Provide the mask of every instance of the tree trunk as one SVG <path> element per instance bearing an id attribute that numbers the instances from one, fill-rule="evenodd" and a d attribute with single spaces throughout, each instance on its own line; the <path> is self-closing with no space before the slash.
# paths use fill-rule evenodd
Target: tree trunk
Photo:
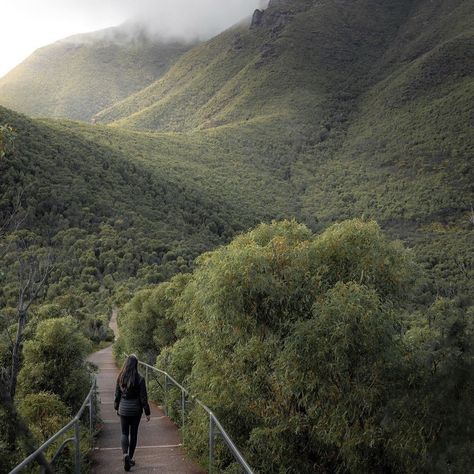
<path id="1" fill-rule="evenodd" d="M 22 346 L 23 332 L 26 324 L 27 316 L 27 311 L 23 307 L 22 301 L 20 307 L 18 311 L 18 325 L 15 343 L 13 347 L 12 356 L 12 362 L 10 378 L 10 387 L 9 394 L 10 392 L 11 401 L 15 399 L 18 375 L 20 364 L 21 344 Z"/>

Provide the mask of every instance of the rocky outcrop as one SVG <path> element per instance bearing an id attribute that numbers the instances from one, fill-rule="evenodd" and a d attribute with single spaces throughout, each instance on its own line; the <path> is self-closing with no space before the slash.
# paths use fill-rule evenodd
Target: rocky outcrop
<path id="1" fill-rule="evenodd" d="M 264 11 L 262 10 L 256 9 L 253 15 L 251 23 L 251 28 L 253 28 L 261 26 L 263 21 Z"/>
<path id="2" fill-rule="evenodd" d="M 251 28 L 257 28 L 262 27 L 270 29 L 273 35 L 277 36 L 284 28 L 295 14 L 308 6 L 306 2 L 297 3 L 286 0 L 270 0 L 267 10 L 256 9 L 253 15 L 251 24 Z"/>
<path id="3" fill-rule="evenodd" d="M 272 9 L 268 9 L 265 13 L 263 20 L 263 25 L 268 28 L 271 29 L 274 34 L 278 34 L 288 23 L 294 15 L 294 11 L 290 10 Z"/>

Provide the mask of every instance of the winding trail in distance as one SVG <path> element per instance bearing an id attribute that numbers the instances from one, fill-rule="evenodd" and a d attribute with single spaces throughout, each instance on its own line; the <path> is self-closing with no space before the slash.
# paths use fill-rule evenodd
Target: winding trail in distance
<path id="1" fill-rule="evenodd" d="M 178 429 L 164 413 L 160 407 L 150 402 L 151 414 L 151 419 L 148 424 L 143 415 L 139 430 L 137 448 L 135 454 L 136 465 L 129 472 L 144 473 L 204 474 L 204 471 L 189 459 L 182 446 Z M 121 433 L 120 420 L 115 411 L 113 404 L 116 379 L 119 371 L 116 365 L 112 352 L 112 345 L 91 355 L 88 359 L 98 366 L 97 380 L 100 416 L 102 420 L 102 426 L 93 455 L 92 472 L 96 474 L 107 474 L 124 472 L 120 442 Z M 118 331 L 116 318 L 118 312 L 114 311 L 111 319 L 110 326 L 117 337 Z"/>

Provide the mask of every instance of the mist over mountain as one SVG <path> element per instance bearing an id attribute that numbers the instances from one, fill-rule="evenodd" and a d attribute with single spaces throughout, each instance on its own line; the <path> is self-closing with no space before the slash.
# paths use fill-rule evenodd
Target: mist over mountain
<path id="1" fill-rule="evenodd" d="M 91 0 L 43 0 L 39 2 L 32 0 L 18 0 L 15 2 L 5 3 L 2 9 L 2 27 L 0 31 L 0 42 L 7 46 L 3 49 L 0 61 L 0 78 L 7 73 L 38 48 L 74 34 L 99 30 L 107 27 L 116 26 L 128 21 L 135 23 L 146 23 L 149 32 L 163 39 L 194 41 L 198 39 L 207 39 L 253 13 L 254 9 L 267 3 L 256 0 L 201 0 L 197 1 L 185 0 L 107 0 L 103 1 Z"/>
<path id="2" fill-rule="evenodd" d="M 119 26 L 84 34 L 76 34 L 39 49 L 0 80 L 0 104 L 34 116 L 45 116 L 89 121 L 93 115 L 149 85 L 160 77 L 180 55 L 202 40 L 210 38 L 240 20 L 248 21 L 255 8 L 267 6 L 268 0 L 228 1 L 223 9 L 222 3 L 216 0 L 208 0 L 197 3 L 186 0 L 154 2 L 143 0 L 138 2 L 117 2 L 115 14 L 121 13 L 128 20 Z M 93 12 L 94 6 L 87 3 L 82 8 Z M 98 8 L 103 15 L 105 6 Z M 75 9 L 80 9 L 80 5 L 74 5 Z"/>
<path id="3" fill-rule="evenodd" d="M 185 40 L 206 40 L 250 16 L 256 8 L 265 8 L 269 0 L 227 0 L 223 2 L 219 0 L 204 0 L 198 2 L 194 0 L 164 0 L 158 2 L 153 0 L 142 0 L 137 2 L 130 3 L 123 7 L 130 21 L 144 25 L 150 35 L 159 38 Z"/>
<path id="4" fill-rule="evenodd" d="M 168 70 L 178 57 L 191 48 L 196 43 L 182 40 L 162 39 L 148 34 L 144 26 L 134 23 L 86 34 L 75 35 L 39 49 L 23 62 L 0 80 L 0 104 L 33 116 L 47 116 L 89 121 L 94 114 L 152 83 Z"/>

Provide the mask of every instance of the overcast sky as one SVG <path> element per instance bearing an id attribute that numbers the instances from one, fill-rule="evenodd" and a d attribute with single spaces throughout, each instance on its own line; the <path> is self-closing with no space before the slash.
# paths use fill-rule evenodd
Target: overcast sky
<path id="1" fill-rule="evenodd" d="M 214 35 L 253 13 L 253 9 L 266 6 L 269 0 L 15 0 L 2 2 L 0 13 L 1 17 L 0 34 L 0 77 L 23 60 L 36 49 L 68 36 L 100 29 L 120 24 L 128 20 L 145 21 L 151 28 L 165 36 L 182 37 L 198 37 L 205 39 Z"/>

